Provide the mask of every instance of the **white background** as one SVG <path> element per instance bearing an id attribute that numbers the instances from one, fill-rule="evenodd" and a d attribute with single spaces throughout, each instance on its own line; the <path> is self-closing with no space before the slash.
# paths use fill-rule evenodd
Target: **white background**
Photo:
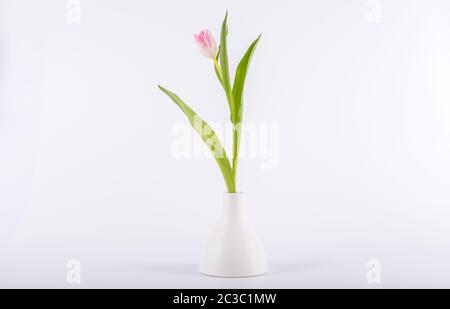
<path id="1" fill-rule="evenodd" d="M 0 287 L 159 287 L 163 288 L 230 287 L 363 287 L 450 287 L 450 2 L 445 0 L 382 0 L 382 23 L 369 22 L 367 0 L 251 1 L 155 1 L 81 0 L 81 24 L 68 24 L 65 0 L 0 0 Z M 265 276 L 247 279 L 214 279 L 197 273 L 198 258 L 219 212 L 224 183 L 213 159 L 177 159 L 171 154 L 173 125 L 186 121 L 183 115 L 155 86 L 160 83 L 179 94 L 208 121 L 225 124 L 228 119 L 226 100 L 214 76 L 212 63 L 200 55 L 191 35 L 207 26 L 217 37 L 226 8 L 229 12 L 229 49 L 232 69 L 256 35 L 264 33 L 251 64 L 245 96 L 244 121 L 259 123 L 279 123 L 279 167 L 269 170 L 261 168 L 261 159 L 241 159 L 237 188 L 246 192 L 251 218 L 265 244 L 272 271 Z M 74 257 L 81 261 L 82 285 L 71 285 L 66 282 L 66 261 Z M 367 261 L 374 258 L 382 262 L 382 284 L 372 285 L 366 281 Z"/>

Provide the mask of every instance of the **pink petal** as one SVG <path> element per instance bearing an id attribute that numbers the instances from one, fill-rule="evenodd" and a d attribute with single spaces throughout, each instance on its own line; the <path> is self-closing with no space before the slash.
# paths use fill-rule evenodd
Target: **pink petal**
<path id="1" fill-rule="evenodd" d="M 212 45 L 212 36 L 211 32 L 207 29 L 205 31 L 205 38 L 208 45 L 208 47 L 212 47 L 213 43 Z"/>

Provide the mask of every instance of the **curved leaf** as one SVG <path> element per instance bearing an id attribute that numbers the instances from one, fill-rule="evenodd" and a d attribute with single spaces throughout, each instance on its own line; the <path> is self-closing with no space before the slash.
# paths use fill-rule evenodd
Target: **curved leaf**
<path id="1" fill-rule="evenodd" d="M 237 167 L 241 136 L 241 126 L 243 106 L 243 91 L 250 61 L 261 36 L 260 34 L 257 39 L 252 43 L 244 55 L 239 64 L 236 70 L 232 92 L 234 101 L 236 114 L 235 119 L 233 126 L 233 143 L 232 162 L 233 180 L 236 181 Z"/>
<path id="2" fill-rule="evenodd" d="M 243 101 L 242 96 L 249 65 L 255 49 L 260 39 L 261 33 L 256 40 L 252 43 L 244 55 L 239 64 L 236 70 L 233 87 L 232 91 L 234 100 L 235 108 L 237 113 L 236 118 L 237 122 L 240 122 L 242 118 Z"/>
<path id="3" fill-rule="evenodd" d="M 235 192 L 236 190 L 231 167 L 225 151 L 219 139 L 213 129 L 202 119 L 187 105 L 174 93 L 159 85 L 158 84 L 159 89 L 165 93 L 183 112 L 187 117 L 192 126 L 197 132 L 213 154 L 216 161 L 221 171 L 227 187 L 228 192 Z"/>
<path id="4" fill-rule="evenodd" d="M 221 27 L 220 48 L 219 58 L 221 69 L 221 76 L 222 80 L 221 82 L 226 94 L 226 95 L 230 110 L 230 117 L 232 122 L 234 123 L 236 114 L 236 112 L 230 81 L 229 66 L 228 62 L 227 39 L 228 30 L 227 21 L 228 12 L 227 12 Z"/>

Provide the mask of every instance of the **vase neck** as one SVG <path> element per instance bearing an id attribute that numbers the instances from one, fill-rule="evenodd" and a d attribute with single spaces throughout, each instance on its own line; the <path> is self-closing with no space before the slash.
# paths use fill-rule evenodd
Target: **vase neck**
<path id="1" fill-rule="evenodd" d="M 239 221 L 247 221 L 247 211 L 245 197 L 245 193 L 225 193 L 223 199 L 223 203 L 222 218 L 226 220 Z"/>

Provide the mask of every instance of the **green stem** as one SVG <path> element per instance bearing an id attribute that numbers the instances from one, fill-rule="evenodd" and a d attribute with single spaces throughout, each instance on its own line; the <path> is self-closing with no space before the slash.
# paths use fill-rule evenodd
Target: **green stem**
<path id="1" fill-rule="evenodd" d="M 239 150 L 241 131 L 241 122 L 238 123 L 234 124 L 233 125 L 233 141 L 232 162 L 232 171 L 233 179 L 234 183 L 236 183 L 236 179 L 238 160 Z"/>
<path id="2" fill-rule="evenodd" d="M 221 69 L 219 64 L 217 58 L 214 58 L 214 63 L 215 71 L 220 83 L 222 84 L 222 78 Z"/>
<path id="3" fill-rule="evenodd" d="M 236 191 L 236 187 L 234 179 L 231 179 L 228 177 L 227 176 L 223 170 L 221 170 L 222 172 L 223 177 L 225 181 L 226 186 L 229 193 L 235 193 Z M 219 167 L 221 167 L 220 164 Z"/>
<path id="4" fill-rule="evenodd" d="M 232 193 L 236 192 L 236 176 L 238 160 L 239 143 L 240 135 L 240 125 L 234 123 L 233 118 L 234 117 L 230 117 L 233 124 L 233 144 L 232 167 L 232 179 L 230 180 L 225 179 L 227 184 L 228 192 Z M 223 87 L 222 69 L 218 61 L 217 56 L 214 60 L 214 65 L 215 71 L 219 81 Z M 227 99 L 229 102 L 229 104 L 233 104 L 229 101 L 230 98 L 224 86 L 224 89 L 227 95 Z M 231 109 L 229 113 L 232 113 Z"/>

